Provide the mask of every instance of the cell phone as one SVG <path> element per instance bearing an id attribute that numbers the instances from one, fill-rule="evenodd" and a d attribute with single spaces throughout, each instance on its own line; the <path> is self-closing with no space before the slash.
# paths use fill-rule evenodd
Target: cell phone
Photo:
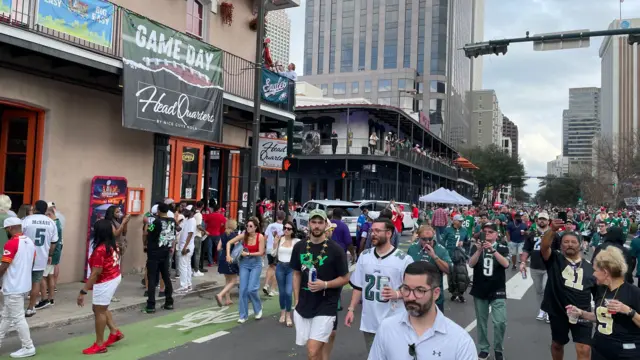
<path id="1" fill-rule="evenodd" d="M 559 212 L 558 213 L 558 219 L 560 219 L 564 222 L 567 222 L 567 212 L 563 211 Z"/>

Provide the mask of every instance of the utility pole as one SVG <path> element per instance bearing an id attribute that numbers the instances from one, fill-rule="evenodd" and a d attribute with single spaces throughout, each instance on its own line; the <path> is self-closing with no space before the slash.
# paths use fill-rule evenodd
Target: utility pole
<path id="1" fill-rule="evenodd" d="M 250 170 L 250 184 L 248 198 L 248 202 L 247 217 L 254 215 L 258 195 L 261 176 L 261 170 L 258 165 L 259 149 L 259 138 L 261 118 L 260 108 L 261 102 L 261 88 L 263 59 L 264 33 L 265 0 L 259 0 L 258 9 L 257 22 L 256 55 L 254 69 L 255 73 L 254 82 L 254 116 L 252 130 L 252 145 Z"/>

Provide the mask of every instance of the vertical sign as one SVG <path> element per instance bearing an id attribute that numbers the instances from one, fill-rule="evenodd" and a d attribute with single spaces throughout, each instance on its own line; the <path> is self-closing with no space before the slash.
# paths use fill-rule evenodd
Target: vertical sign
<path id="1" fill-rule="evenodd" d="M 124 215 L 127 195 L 127 182 L 126 178 L 120 177 L 97 176 L 92 179 L 90 196 L 86 244 L 87 246 L 85 264 L 85 281 L 90 273 L 90 269 L 88 263 L 89 258 L 93 250 L 93 245 L 94 231 L 93 226 L 97 220 L 103 219 L 108 208 L 112 206 L 119 206 Z"/>
<path id="2" fill-rule="evenodd" d="M 100 0 L 38 0 L 37 23 L 38 25 L 88 41 L 97 45 L 110 48 L 112 44 L 114 11 L 115 9 L 114 5 L 108 2 Z"/>

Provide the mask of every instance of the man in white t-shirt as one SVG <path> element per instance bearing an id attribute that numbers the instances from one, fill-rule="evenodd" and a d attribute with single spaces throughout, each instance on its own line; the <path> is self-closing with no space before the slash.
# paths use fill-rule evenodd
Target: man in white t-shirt
<path id="1" fill-rule="evenodd" d="M 176 293 L 185 293 L 192 290 L 192 277 L 191 258 L 195 248 L 194 239 L 197 228 L 196 221 L 191 210 L 185 208 L 182 213 L 186 219 L 181 224 L 182 229 L 179 236 L 179 241 L 176 248 L 177 260 L 180 283 L 180 288 L 176 290 Z"/>
<path id="2" fill-rule="evenodd" d="M 386 318 L 405 310 L 401 302 L 402 297 L 397 289 L 402 285 L 404 270 L 414 261 L 411 257 L 391 244 L 391 238 L 394 231 L 394 225 L 389 219 L 379 218 L 374 221 L 371 227 L 372 241 L 373 247 L 362 252 L 356 264 L 356 268 L 350 278 L 350 283 L 353 289 L 351 302 L 345 320 L 345 325 L 350 327 L 354 319 L 355 306 L 362 300 L 362 313 L 360 330 L 363 331 L 368 354 L 373 343 L 379 324 Z"/>
<path id="3" fill-rule="evenodd" d="M 275 273 L 276 265 L 276 261 L 275 257 L 271 255 L 271 253 L 274 247 L 274 241 L 275 237 L 281 237 L 283 234 L 283 222 L 286 217 L 286 213 L 280 210 L 276 212 L 276 222 L 269 225 L 265 231 L 265 235 L 267 238 L 266 249 L 268 265 L 265 280 L 265 285 L 263 289 L 264 294 L 272 297 L 275 296 L 274 288 L 277 288 Z"/>
<path id="4" fill-rule="evenodd" d="M 22 228 L 24 235 L 33 240 L 36 251 L 36 257 L 33 265 L 32 276 L 32 287 L 29 301 L 29 305 L 25 313 L 26 318 L 35 315 L 36 311 L 34 308 L 40 292 L 40 282 L 45 272 L 52 275 L 56 266 L 51 265 L 52 259 L 56 246 L 50 246 L 58 242 L 58 235 L 56 223 L 45 215 L 48 208 L 48 202 L 39 199 L 35 204 L 34 209 L 35 213 L 23 219 Z M 49 301 L 42 308 L 49 306 Z M 44 298 L 47 294 L 42 294 Z"/>

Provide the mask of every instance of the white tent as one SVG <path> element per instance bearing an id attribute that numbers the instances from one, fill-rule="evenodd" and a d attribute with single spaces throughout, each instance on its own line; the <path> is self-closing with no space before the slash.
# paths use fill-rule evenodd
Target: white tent
<path id="1" fill-rule="evenodd" d="M 429 194 L 420 197 L 419 200 L 423 202 L 434 203 L 453 204 L 457 204 L 461 201 L 456 196 L 446 189 L 442 187 Z"/>
<path id="2" fill-rule="evenodd" d="M 452 194 L 462 201 L 460 203 L 460 205 L 471 205 L 472 203 L 472 201 L 466 198 L 458 193 L 454 190 L 451 190 Z"/>

